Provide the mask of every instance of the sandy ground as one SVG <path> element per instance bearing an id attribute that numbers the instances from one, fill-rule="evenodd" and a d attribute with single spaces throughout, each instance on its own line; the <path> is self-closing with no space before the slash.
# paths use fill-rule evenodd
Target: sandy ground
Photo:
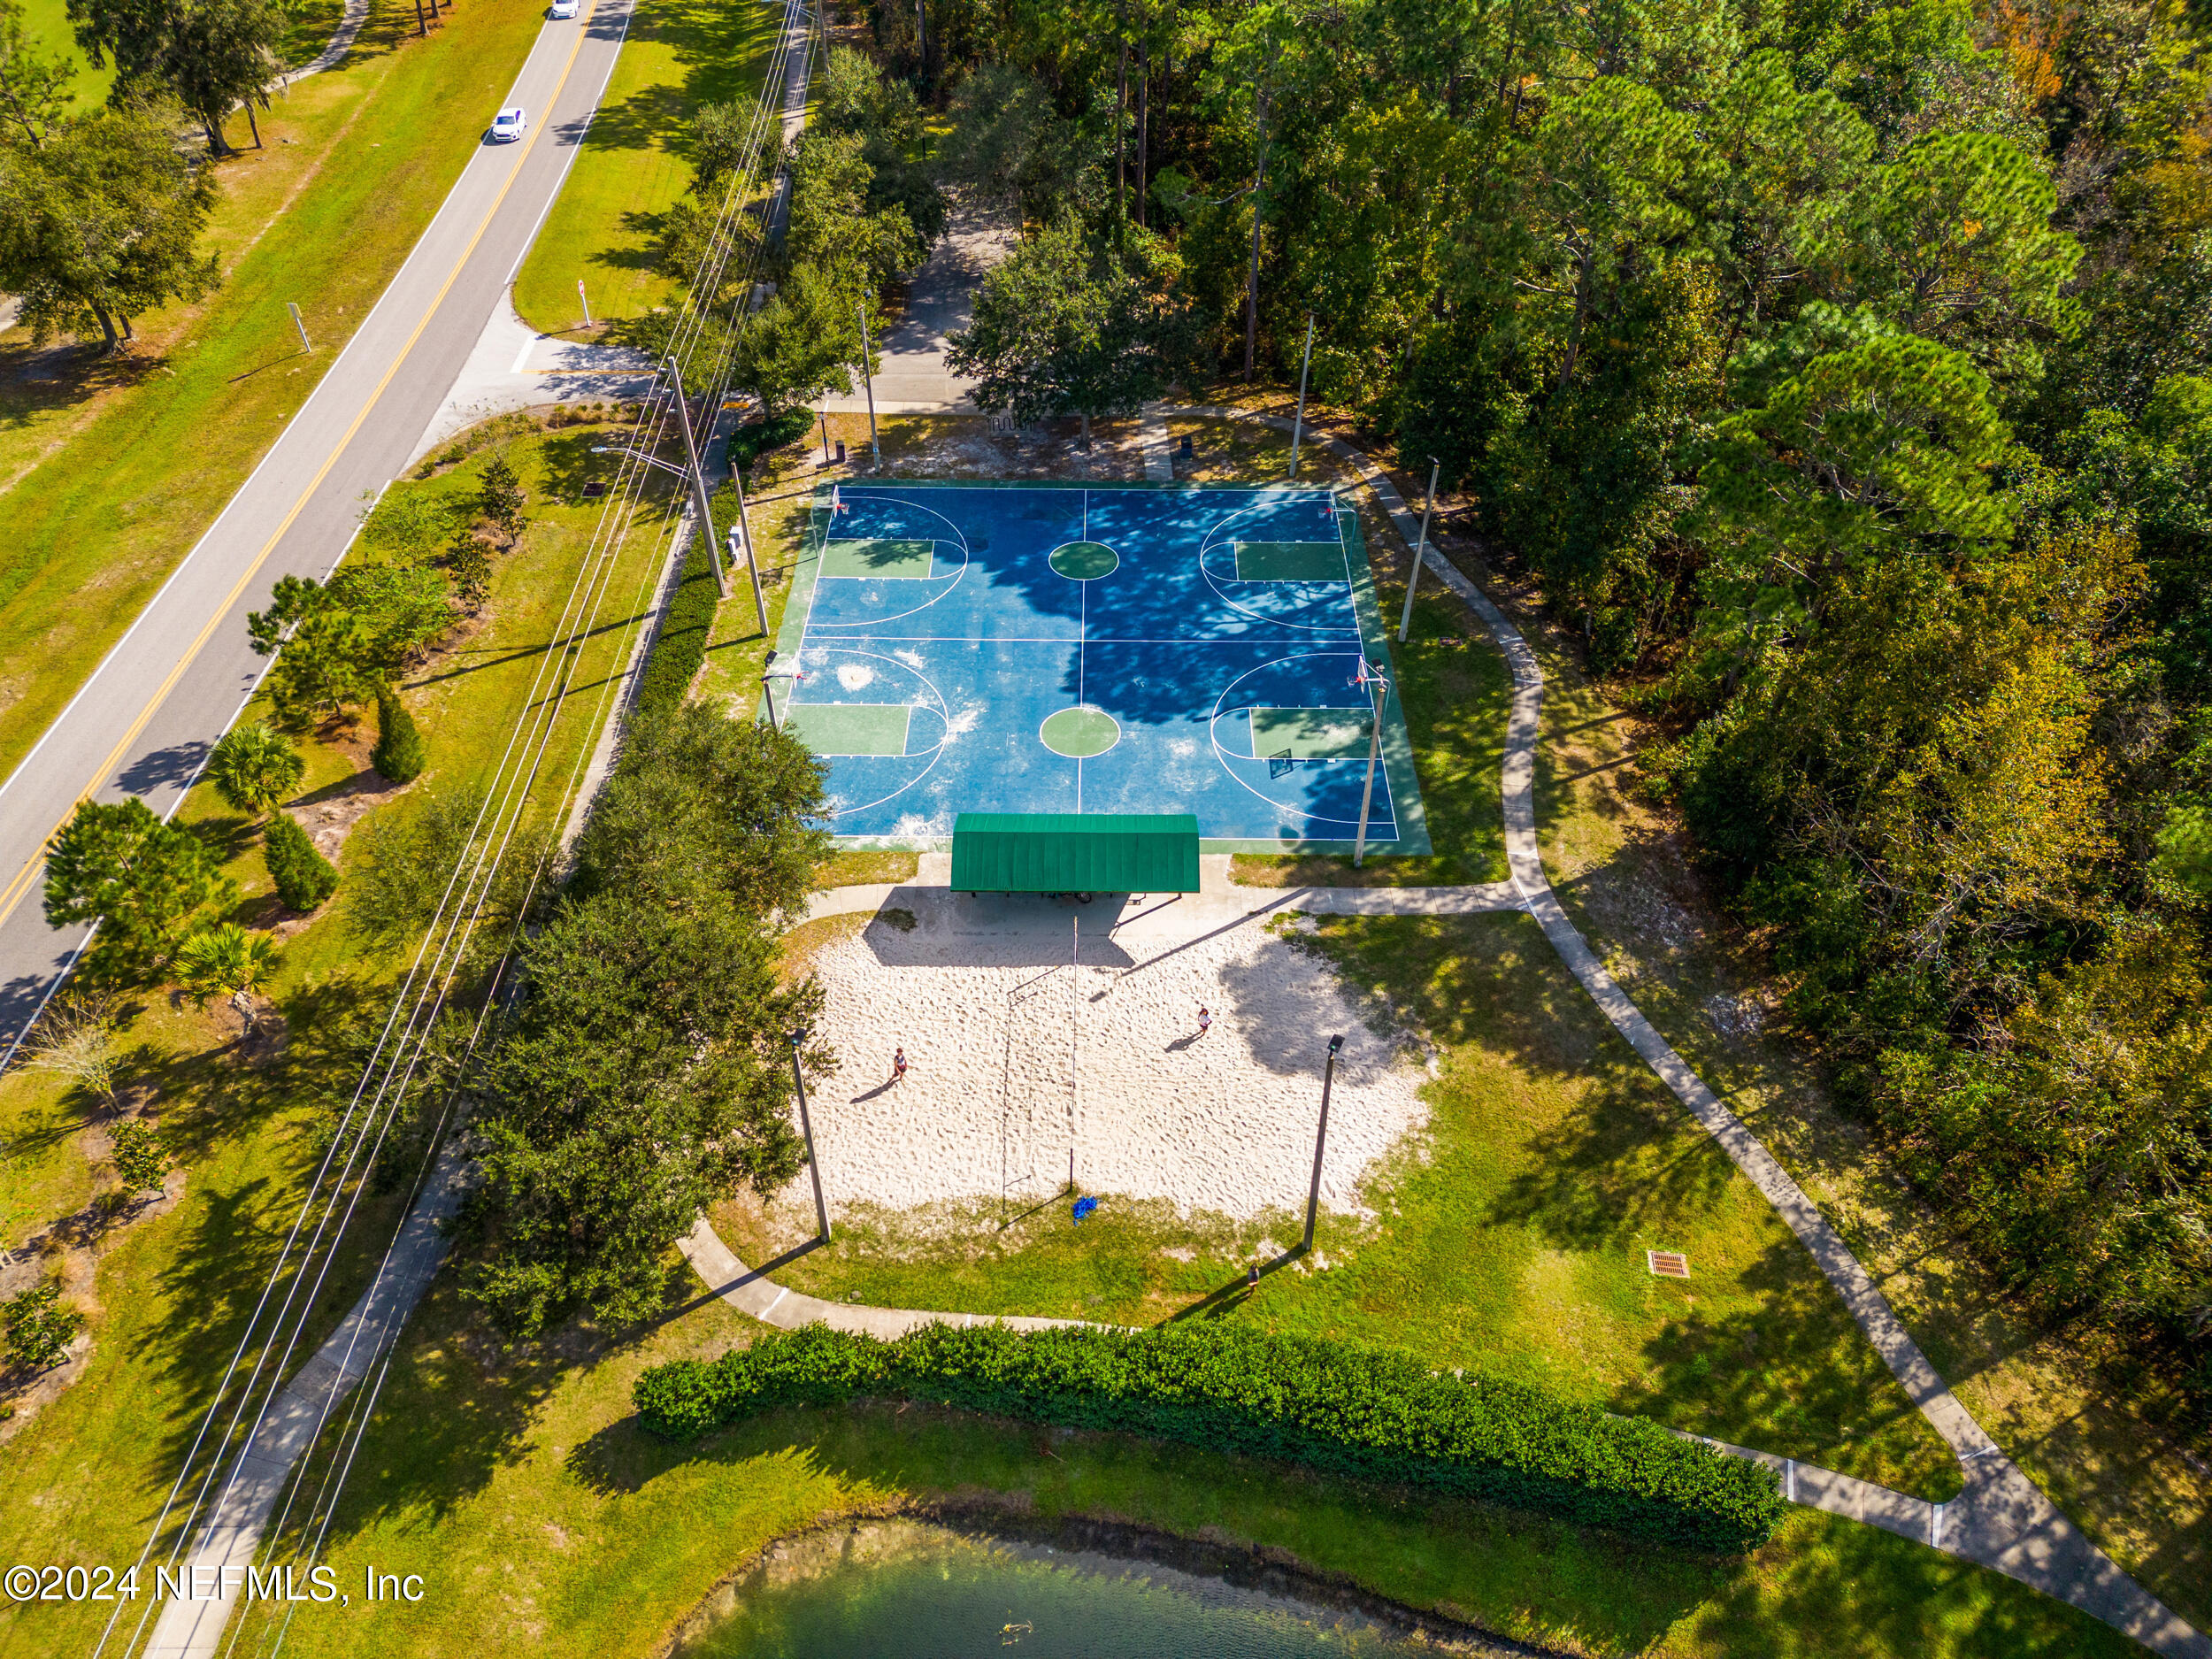
<path id="1" fill-rule="evenodd" d="M 1346 1035 L 1334 1083 L 1322 1196 L 1330 1209 L 1354 1210 L 1366 1169 L 1426 1122 L 1418 1091 L 1427 1074 L 1421 1056 L 1367 1029 L 1330 969 L 1237 900 L 1223 905 L 1195 895 L 1132 903 L 1118 920 L 1104 906 L 1035 899 L 979 899 L 910 887 L 858 935 L 826 945 L 815 961 L 828 996 L 823 1033 L 841 1056 L 838 1075 L 810 1093 L 823 1177 L 833 1207 L 859 1199 L 896 1208 L 974 1196 L 1047 1196 L 1069 1179 L 1070 1151 L 1081 1190 L 1157 1198 L 1241 1217 L 1304 1205 L 1326 1039 Z M 902 1045 L 911 1067 L 902 1083 L 889 1080 L 893 1052 Z M 1197 1034 L 1200 1005 L 1212 1011 L 1211 1030 Z M 783 1200 L 802 1199 L 804 1175 Z"/>

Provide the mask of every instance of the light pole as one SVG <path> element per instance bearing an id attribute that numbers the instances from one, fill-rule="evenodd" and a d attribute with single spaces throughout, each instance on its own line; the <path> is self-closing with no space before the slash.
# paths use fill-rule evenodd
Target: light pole
<path id="1" fill-rule="evenodd" d="M 1375 775 L 1379 749 L 1379 732 L 1382 715 L 1382 698 L 1388 684 L 1371 665 L 1363 665 L 1371 704 L 1371 741 L 1355 851 L 1355 868 L 1361 867 L 1363 861 Z"/>
<path id="2" fill-rule="evenodd" d="M 758 564 L 750 538 L 749 508 L 739 469 L 733 465 L 730 476 L 737 496 L 739 511 L 738 536 L 742 544 L 741 549 L 747 566 L 755 600 L 759 627 L 764 640 L 768 636 L 769 627 Z"/>
<path id="3" fill-rule="evenodd" d="M 1313 1248 L 1334 1064 L 1344 1041 L 1342 1034 L 1332 1035 L 1328 1044 L 1309 1203 L 1302 1253 L 1310 1255 Z"/>
<path id="4" fill-rule="evenodd" d="M 1432 456 L 1432 469 L 1418 539 L 1413 556 L 1413 561 L 1398 636 L 1399 642 L 1404 643 L 1407 640 L 1416 591 L 1422 566 L 1435 490 L 1441 463 Z"/>
<path id="5" fill-rule="evenodd" d="M 817 1211 L 819 1240 L 826 1244 L 831 1240 L 831 1232 L 811 1133 L 801 1064 L 802 1047 L 810 1033 L 803 1029 L 790 1033 L 791 1056 L 803 1135 L 805 1141 Z"/>
<path id="6" fill-rule="evenodd" d="M 591 452 L 596 454 L 611 453 L 634 459 L 682 479 L 696 487 L 696 481 L 687 470 L 638 449 L 612 446 L 593 446 Z M 713 541 L 710 521 L 707 546 L 718 585 L 725 598 L 728 593 L 728 584 L 718 546 Z"/>
<path id="7" fill-rule="evenodd" d="M 865 301 L 856 301 L 856 305 L 862 342 L 861 366 L 865 388 L 871 427 L 871 443 L 874 466 L 880 470 L 880 453 L 876 415 L 872 395 L 872 380 L 868 361 L 872 352 L 865 312 Z"/>
<path id="8" fill-rule="evenodd" d="M 695 442 L 680 369 L 672 355 L 664 359 L 673 388 L 675 406 L 686 451 L 695 509 L 705 536 L 721 597 L 729 597 L 729 583 L 710 514 L 709 495 Z"/>
<path id="9" fill-rule="evenodd" d="M 1296 413 L 1294 424 L 1294 442 L 1289 475 L 1292 481 L 1297 477 L 1302 428 L 1302 417 L 1306 401 L 1310 357 L 1315 328 L 1315 315 L 1310 311 L 1302 366 L 1300 389 Z"/>

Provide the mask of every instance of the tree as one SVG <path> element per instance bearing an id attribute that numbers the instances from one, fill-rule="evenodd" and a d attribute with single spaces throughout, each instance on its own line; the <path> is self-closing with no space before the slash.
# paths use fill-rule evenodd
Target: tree
<path id="1" fill-rule="evenodd" d="M 454 619 L 446 582 L 438 572 L 422 565 L 371 562 L 342 565 L 325 584 L 287 575 L 275 584 L 269 610 L 249 616 L 250 638 L 259 655 L 280 653 L 265 684 L 280 721 L 292 726 L 373 699 L 418 649 L 446 632 Z"/>
<path id="2" fill-rule="evenodd" d="M 113 61 L 119 88 L 158 86 L 200 122 L 212 156 L 229 153 L 221 126 L 231 111 L 239 106 L 269 108 L 269 91 L 283 74 L 277 50 L 286 27 L 282 11 L 268 0 L 68 0 L 67 11 L 81 48 L 96 68 Z"/>
<path id="3" fill-rule="evenodd" d="M 439 790 L 373 812 L 362 821 L 349 844 L 348 900 L 341 911 L 348 936 L 368 951 L 381 953 L 409 946 L 461 895 L 480 902 L 484 936 L 495 935 L 519 915 L 545 856 L 543 834 L 518 831 L 487 890 L 478 879 L 486 799 L 475 789 Z"/>
<path id="4" fill-rule="evenodd" d="M 48 137 L 62 126 L 73 93 L 69 87 L 73 74 L 65 61 L 38 53 L 23 26 L 23 11 L 19 0 L 0 0 L 0 132 L 12 127 L 13 135 L 33 150 L 42 150 Z"/>
<path id="5" fill-rule="evenodd" d="M 689 125 L 689 145 L 693 176 L 692 191 L 703 204 L 709 203 L 717 187 L 743 166 L 750 146 L 752 112 L 749 106 L 732 103 L 702 104 L 692 114 Z"/>
<path id="6" fill-rule="evenodd" d="M 58 1305 L 60 1284 L 50 1279 L 0 1304 L 0 1328 L 4 1328 L 4 1354 L 12 1365 L 25 1372 L 35 1375 L 60 1363 L 86 1321 L 81 1312 Z"/>
<path id="7" fill-rule="evenodd" d="M 98 328 L 111 355 L 121 354 L 134 316 L 169 300 L 196 301 L 219 284 L 218 257 L 196 247 L 218 194 L 212 176 L 176 155 L 167 122 L 158 106 L 128 103 L 61 123 L 43 144 L 0 146 L 0 287 L 21 296 L 23 319 L 42 341 L 58 332 L 82 335 Z"/>
<path id="8" fill-rule="evenodd" d="M 409 784 L 420 775 L 427 761 L 419 728 L 395 688 L 386 685 L 377 692 L 379 740 L 371 756 L 371 764 L 380 775 L 395 784 Z"/>
<path id="9" fill-rule="evenodd" d="M 225 996 L 241 1018 L 246 1036 L 250 1036 L 255 1024 L 253 1001 L 276 970 L 280 954 L 273 939 L 265 933 L 253 933 L 234 923 L 224 923 L 193 933 L 176 951 L 175 966 L 180 984 L 202 1009 L 211 997 Z"/>
<path id="10" fill-rule="evenodd" d="M 111 1162 L 127 1194 L 162 1190 L 172 1159 L 156 1128 L 144 1121 L 134 1119 L 118 1123 L 110 1129 L 111 1148 Z"/>
<path id="11" fill-rule="evenodd" d="M 1821 284 L 1842 301 L 1861 300 L 1911 332 L 1965 349 L 1993 346 L 2016 339 L 2024 322 L 2060 330 L 2078 326 L 2079 308 L 2063 292 L 2084 252 L 2074 236 L 2051 227 L 2058 194 L 2047 173 L 2007 138 L 1986 133 L 1945 132 L 1926 135 L 1876 173 L 1864 196 L 1839 209 L 1831 226 L 1809 238 L 1808 257 Z"/>
<path id="12" fill-rule="evenodd" d="M 870 204 L 877 174 L 866 157 L 867 142 L 857 134 L 823 130 L 808 132 L 800 141 L 792 163 L 790 213 L 786 244 L 791 261 L 834 273 L 841 286 L 881 288 L 918 265 L 927 252 L 927 241 L 902 206 Z"/>
<path id="13" fill-rule="evenodd" d="M 789 1032 L 813 1023 L 821 1003 L 818 986 L 782 984 L 777 971 L 780 922 L 801 908 L 824 840 L 808 823 L 822 808 L 821 765 L 792 737 L 697 703 L 641 724 L 579 845 L 577 872 L 544 927 L 525 944 L 524 994 L 511 1029 L 486 1064 L 479 1118 L 485 1183 L 474 1211 L 487 1247 L 465 1275 L 465 1292 L 511 1330 L 526 1334 L 579 1305 L 605 1322 L 628 1322 L 650 1313 L 662 1297 L 662 1255 L 704 1209 L 744 1186 L 772 1194 L 798 1170 L 803 1154 L 790 1118 Z"/>
<path id="14" fill-rule="evenodd" d="M 223 801 L 234 810 L 261 817 L 297 787 L 304 773 L 305 761 L 296 747 L 266 722 L 257 721 L 235 726 L 219 741 L 208 759 L 205 774 Z"/>
<path id="15" fill-rule="evenodd" d="M 1146 288 L 1132 261 L 1104 244 L 1090 248 L 1073 217 L 1065 217 L 989 272 L 977 295 L 972 323 L 950 337 L 948 363 L 953 373 L 978 377 L 972 398 L 985 411 L 1009 413 L 1025 426 L 1063 412 L 1079 415 L 1087 447 L 1092 417 L 1132 413 L 1166 386 L 1164 342 L 1170 328 L 1169 312 Z"/>
<path id="16" fill-rule="evenodd" d="M 495 457 L 485 470 L 480 481 L 477 504 L 479 513 L 492 525 L 511 549 L 526 529 L 529 521 L 524 510 L 527 498 L 516 473 L 503 455 Z"/>
<path id="17" fill-rule="evenodd" d="M 1809 310 L 1809 328 L 1829 330 L 1832 341 L 1857 340 L 1816 356 L 1770 384 L 1762 403 L 1723 420 L 1702 477 L 1710 528 L 1733 546 L 1726 559 L 1752 585 L 1738 605 L 1757 608 L 1784 595 L 1818 614 L 1835 571 L 1851 561 L 1910 547 L 1950 549 L 1989 544 L 2009 534 L 2014 509 L 1989 488 L 1989 470 L 2011 452 L 2011 434 L 1992 406 L 1989 382 L 1963 354 L 1920 337 L 1892 332 L 1862 312 L 1847 319 L 1818 306 Z"/>
<path id="18" fill-rule="evenodd" d="M 55 998 L 42 1013 L 29 1045 L 26 1064 L 32 1069 L 54 1071 L 112 1105 L 116 1098 L 116 1081 L 122 1056 L 112 999 L 102 993 L 73 990 Z"/>
<path id="19" fill-rule="evenodd" d="M 339 872 L 316 847 L 305 830 L 288 814 L 278 814 L 270 820 L 264 837 L 265 858 L 279 898 L 287 908 L 301 914 L 311 913 L 330 897 L 340 881 Z"/>
<path id="20" fill-rule="evenodd" d="M 1046 223 L 1062 211 L 1090 211 L 1104 202 L 1104 182 L 1097 169 L 1105 148 L 1056 112 L 1050 96 L 1033 78 L 1010 64 L 992 64 L 964 78 L 952 97 L 953 128 L 943 142 L 942 157 L 946 177 L 968 186 L 990 204 L 1015 209 L 1025 219 Z"/>
<path id="21" fill-rule="evenodd" d="M 50 848 L 46 870 L 45 915 L 50 926 L 99 921 L 99 977 L 134 979 L 145 976 L 166 963 L 188 932 L 193 913 L 229 889 L 205 844 L 184 828 L 164 823 L 138 798 L 117 803 L 81 803 Z"/>
<path id="22" fill-rule="evenodd" d="M 854 371 L 861 357 L 860 308 L 864 303 L 856 288 L 842 287 L 818 265 L 794 265 L 779 293 L 741 325 L 731 357 L 731 386 L 756 396 L 770 419 L 779 410 L 828 395 L 848 396 L 855 389 Z M 871 353 L 869 366 L 872 373 L 879 362 L 879 353 Z"/>

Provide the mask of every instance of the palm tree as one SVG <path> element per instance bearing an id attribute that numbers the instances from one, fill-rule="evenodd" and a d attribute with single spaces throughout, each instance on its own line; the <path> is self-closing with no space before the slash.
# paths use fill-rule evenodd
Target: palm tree
<path id="1" fill-rule="evenodd" d="M 273 974 L 280 956 L 274 941 L 266 935 L 254 933 L 234 923 L 225 923 L 196 932 L 179 949 L 174 963 L 179 983 L 202 1009 L 211 996 L 225 995 L 241 1017 L 247 1037 L 254 1028 L 253 998 Z"/>
<path id="2" fill-rule="evenodd" d="M 206 774 L 220 796 L 232 809 L 260 817 L 297 787 L 304 771 L 304 758 L 288 741 L 265 721 L 234 726 L 218 744 L 207 761 Z"/>

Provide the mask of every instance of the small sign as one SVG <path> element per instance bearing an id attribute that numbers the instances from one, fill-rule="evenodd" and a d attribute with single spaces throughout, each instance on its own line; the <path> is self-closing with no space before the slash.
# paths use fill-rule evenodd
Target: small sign
<path id="1" fill-rule="evenodd" d="M 1690 1277 L 1686 1256 L 1681 1253 L 1660 1251 L 1647 1251 L 1647 1270 L 1654 1276 L 1686 1279 Z"/>

